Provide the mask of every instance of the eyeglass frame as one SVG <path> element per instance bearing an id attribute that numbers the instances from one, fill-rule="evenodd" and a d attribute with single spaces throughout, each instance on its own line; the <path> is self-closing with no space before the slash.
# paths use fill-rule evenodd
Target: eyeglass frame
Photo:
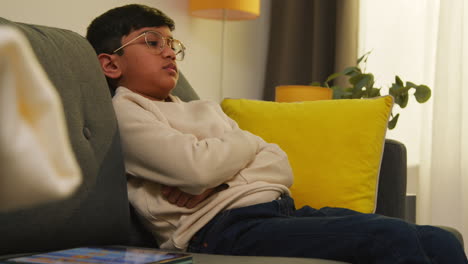
<path id="1" fill-rule="evenodd" d="M 173 41 L 175 41 L 179 42 L 181 47 L 182 57 L 179 61 L 183 60 L 185 56 L 185 52 L 186 48 L 184 44 L 179 40 L 175 39 L 171 37 L 166 37 L 164 36 L 160 33 L 156 31 L 149 30 L 142 33 L 136 37 L 121 46 L 113 51 L 112 54 L 114 54 L 126 47 L 135 41 L 143 36 L 145 36 L 145 43 L 150 49 L 150 44 L 149 46 L 148 41 L 146 38 L 146 34 L 150 32 L 159 35 L 163 41 L 163 47 L 160 49 L 162 54 L 162 52 L 166 46 L 169 46 L 172 50 L 172 45 Z M 174 55 L 176 55 L 176 60 L 178 53 Z M 167 44 L 170 43 L 169 45 Z"/>

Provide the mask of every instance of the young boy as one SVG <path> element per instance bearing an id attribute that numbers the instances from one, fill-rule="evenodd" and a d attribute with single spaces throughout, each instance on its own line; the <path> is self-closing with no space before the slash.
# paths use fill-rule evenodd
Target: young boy
<path id="1" fill-rule="evenodd" d="M 181 42 L 173 38 L 174 22 L 159 10 L 144 5 L 126 5 L 108 11 L 94 20 L 89 26 L 87 37 L 95 49 L 111 90 L 115 91 L 113 102 L 118 120 L 127 171 L 129 175 L 128 184 L 129 199 L 157 240 L 161 248 L 220 254 L 278 256 L 322 258 L 358 263 L 468 263 L 462 247 L 452 234 L 436 227 L 412 225 L 401 220 L 370 214 L 364 214 L 340 208 L 323 208 L 319 210 L 307 207 L 296 210 L 288 189 L 292 182 L 292 172 L 286 155 L 277 145 L 267 143 L 259 137 L 240 129 L 237 124 L 224 114 L 218 104 L 202 100 L 185 103 L 170 93 L 177 83 L 179 71 L 176 61 L 184 59 L 185 47 Z"/>

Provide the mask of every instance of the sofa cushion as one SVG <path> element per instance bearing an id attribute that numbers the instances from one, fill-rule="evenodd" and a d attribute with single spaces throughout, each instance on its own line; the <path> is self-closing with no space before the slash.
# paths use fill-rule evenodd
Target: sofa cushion
<path id="1" fill-rule="evenodd" d="M 84 177 L 83 182 L 75 194 L 64 200 L 50 203 L 28 209 L 0 213 L 0 255 L 33 251 L 41 251 L 85 245 L 120 244 L 127 242 L 130 219 L 126 189 L 126 181 L 117 126 L 106 81 L 101 71 L 94 51 L 85 38 L 71 31 L 54 28 L 16 23 L 0 18 L 0 23 L 16 27 L 28 38 L 39 61 L 58 91 L 64 108 L 71 144 Z"/>
<path id="2" fill-rule="evenodd" d="M 327 206 L 348 208 L 362 212 L 370 213 L 375 211 L 377 194 L 378 179 L 388 121 L 393 103 L 393 97 L 388 96 L 375 99 L 329 100 L 295 103 L 283 103 L 237 99 L 227 99 L 222 102 L 222 107 L 226 114 L 238 122 L 240 127 L 260 136 L 268 142 L 276 143 L 287 153 L 294 173 L 294 183 L 291 188 L 292 194 L 298 206 L 309 205 L 316 208 Z"/>
<path id="3" fill-rule="evenodd" d="M 199 97 L 188 81 L 182 73 L 181 71 L 179 74 L 179 78 L 175 88 L 172 90 L 171 94 L 178 96 L 181 100 L 186 102 L 200 99 Z"/>

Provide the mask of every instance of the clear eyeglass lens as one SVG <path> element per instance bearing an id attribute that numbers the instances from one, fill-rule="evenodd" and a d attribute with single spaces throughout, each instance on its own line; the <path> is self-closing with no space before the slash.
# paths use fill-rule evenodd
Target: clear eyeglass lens
<path id="1" fill-rule="evenodd" d="M 147 44 L 150 48 L 154 49 L 157 54 L 161 53 L 164 48 L 165 44 L 164 42 L 165 40 L 169 43 L 165 43 L 169 45 L 170 45 L 171 49 L 175 52 L 177 61 L 178 60 L 183 60 L 184 58 L 185 53 L 185 49 L 183 45 L 180 41 L 173 39 L 165 39 L 160 35 L 156 33 L 150 31 L 146 33 L 145 38 Z"/>
<path id="2" fill-rule="evenodd" d="M 184 58 L 185 53 L 185 49 L 183 45 L 180 41 L 176 40 L 172 40 L 171 43 L 171 47 L 174 52 L 176 55 L 176 59 L 179 60 L 183 60 Z"/>
<path id="3" fill-rule="evenodd" d="M 161 35 L 160 37 L 160 35 L 153 32 L 146 32 L 145 39 L 148 46 L 148 47 L 153 48 L 159 53 L 160 52 L 161 52 L 164 46 L 164 42 Z"/>

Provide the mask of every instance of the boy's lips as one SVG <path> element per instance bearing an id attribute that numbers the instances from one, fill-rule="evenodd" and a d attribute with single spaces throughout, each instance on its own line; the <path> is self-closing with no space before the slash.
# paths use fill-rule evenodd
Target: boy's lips
<path id="1" fill-rule="evenodd" d="M 168 64 L 163 67 L 163 69 L 168 70 L 172 72 L 173 72 L 177 73 L 178 72 L 176 64 L 172 63 L 170 63 Z"/>

